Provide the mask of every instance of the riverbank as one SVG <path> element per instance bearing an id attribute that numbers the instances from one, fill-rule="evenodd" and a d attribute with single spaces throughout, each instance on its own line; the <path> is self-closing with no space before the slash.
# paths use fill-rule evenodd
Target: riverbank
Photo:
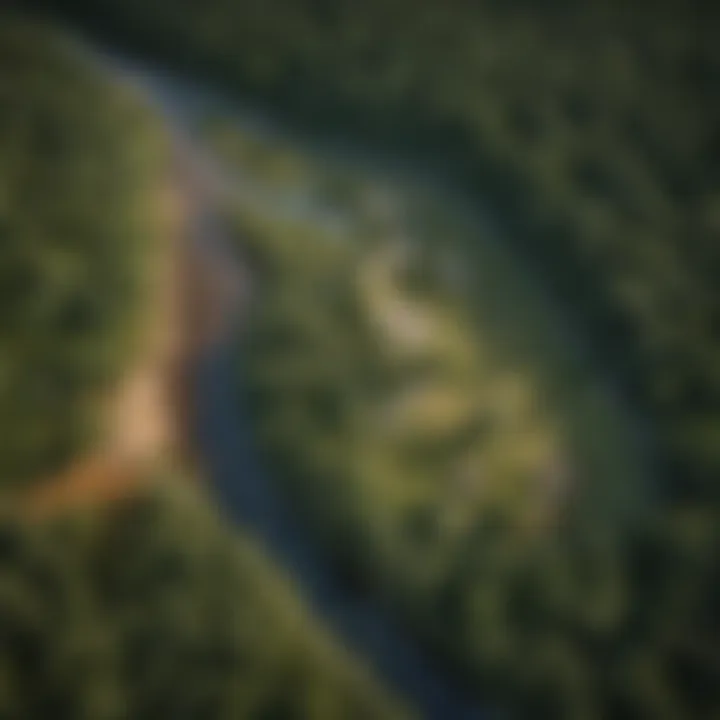
<path id="1" fill-rule="evenodd" d="M 231 528 L 209 500 L 209 491 L 192 469 L 194 394 L 192 385 L 200 360 L 225 340 L 242 305 L 227 257 L 211 255 L 213 214 L 180 153 L 165 153 L 170 126 L 131 141 L 146 104 L 120 77 L 105 77 L 66 34 L 0 12 L 0 69 L 0 88 L 11 103 L 0 124 L 0 148 L 6 150 L 2 173 L 9 200 L 0 253 L 4 303 L 0 331 L 0 399 L 4 490 L 0 510 L 0 665 L 3 669 L 0 716 L 35 720 L 58 717 L 110 720 L 125 718 L 361 717 L 394 720 L 412 715 L 337 641 L 245 528 Z M 90 436 L 59 460 L 58 444 L 75 430 L 76 411 L 89 403 L 98 413 Z M 16 478 L 17 461 L 52 469 Z M 151 183 L 142 172 L 154 158 L 161 161 Z"/>

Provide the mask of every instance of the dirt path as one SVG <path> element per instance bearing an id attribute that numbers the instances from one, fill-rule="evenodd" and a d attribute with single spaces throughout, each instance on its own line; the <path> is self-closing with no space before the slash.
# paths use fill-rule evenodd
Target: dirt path
<path id="1" fill-rule="evenodd" d="M 104 439 L 94 452 L 80 459 L 56 475 L 38 483 L 19 500 L 32 516 L 43 518 L 68 509 L 114 502 L 131 495 L 152 478 L 154 468 L 163 457 L 180 456 L 187 462 L 197 465 L 191 437 L 192 415 L 191 378 L 197 358 L 204 348 L 222 333 L 223 319 L 228 302 L 237 300 L 236 279 L 205 250 L 196 235 L 207 231 L 208 213 L 203 190 L 198 184 L 191 154 L 177 142 L 174 167 L 169 183 L 158 191 L 157 206 L 158 245 L 151 263 L 150 288 L 141 329 L 137 355 L 120 384 L 108 398 Z"/>

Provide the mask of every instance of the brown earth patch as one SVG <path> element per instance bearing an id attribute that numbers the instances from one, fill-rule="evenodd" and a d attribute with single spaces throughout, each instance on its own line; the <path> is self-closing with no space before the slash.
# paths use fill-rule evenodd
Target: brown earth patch
<path id="1" fill-rule="evenodd" d="M 15 499 L 15 503 L 32 516 L 42 518 L 75 508 L 111 503 L 132 495 L 151 477 L 159 459 L 173 455 L 185 455 L 192 462 L 192 445 L 190 436 L 192 400 L 188 381 L 196 352 L 196 315 L 202 316 L 209 296 L 196 292 L 199 284 L 212 284 L 205 278 L 198 278 L 208 269 L 191 254 L 193 218 L 198 200 L 188 193 L 188 184 L 175 167 L 173 177 L 159 190 L 156 202 L 158 245 L 151 262 L 145 315 L 142 319 L 137 353 L 124 378 L 104 403 L 106 407 L 103 440 L 95 450 L 49 478 L 38 482 Z"/>

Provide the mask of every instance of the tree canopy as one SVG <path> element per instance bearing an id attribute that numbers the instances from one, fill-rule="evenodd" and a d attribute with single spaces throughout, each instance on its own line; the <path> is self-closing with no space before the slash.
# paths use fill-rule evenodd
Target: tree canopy
<path id="1" fill-rule="evenodd" d="M 81 49 L 53 30 L 3 15 L 0 31 L 0 343 L 0 474 L 6 484 L 22 483 L 56 470 L 100 433 L 102 400 L 129 359 L 139 324 L 148 262 L 159 233 L 154 202 L 166 173 L 164 142 L 155 121 L 131 91 L 113 84 L 83 56 Z"/>

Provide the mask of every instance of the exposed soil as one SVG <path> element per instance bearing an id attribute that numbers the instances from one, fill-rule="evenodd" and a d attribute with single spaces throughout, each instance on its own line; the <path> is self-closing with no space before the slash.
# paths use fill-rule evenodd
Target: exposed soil
<path id="1" fill-rule="evenodd" d="M 208 200 L 199 185 L 190 150 L 177 141 L 175 155 L 176 165 L 167 186 L 158 192 L 157 206 L 160 241 L 152 266 L 150 289 L 137 356 L 118 388 L 111 393 L 107 406 L 107 422 L 103 441 L 92 454 L 81 458 L 54 476 L 38 483 L 20 498 L 20 502 L 34 517 L 43 517 L 77 507 L 114 502 L 132 494 L 153 477 L 152 469 L 163 457 L 178 456 L 198 466 L 191 437 L 193 409 L 191 379 L 195 364 L 203 351 L 223 334 L 229 304 L 238 301 L 238 277 L 209 252 L 199 235 L 208 231 Z"/>

